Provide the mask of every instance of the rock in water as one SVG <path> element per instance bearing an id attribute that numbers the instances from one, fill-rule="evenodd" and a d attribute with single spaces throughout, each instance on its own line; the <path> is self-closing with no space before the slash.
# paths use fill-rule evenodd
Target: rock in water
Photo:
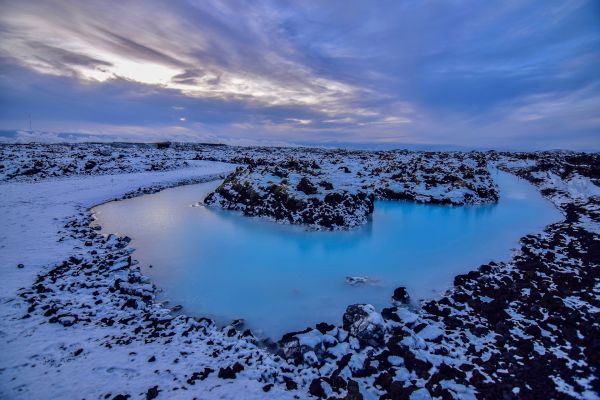
<path id="1" fill-rule="evenodd" d="M 394 292 L 392 298 L 393 300 L 404 304 L 408 304 L 410 298 L 407 291 L 405 287 L 399 287 L 394 290 Z"/>
<path id="2" fill-rule="evenodd" d="M 345 278 L 345 282 L 350 285 L 355 285 L 368 283 L 369 279 L 368 277 L 353 276 L 348 276 Z"/>
<path id="3" fill-rule="evenodd" d="M 343 317 L 343 328 L 349 332 L 353 336 L 357 338 L 361 345 L 368 345 L 377 346 L 382 344 L 384 336 L 384 321 L 381 315 L 377 313 L 372 305 L 368 304 L 357 304 L 348 306 Z"/>

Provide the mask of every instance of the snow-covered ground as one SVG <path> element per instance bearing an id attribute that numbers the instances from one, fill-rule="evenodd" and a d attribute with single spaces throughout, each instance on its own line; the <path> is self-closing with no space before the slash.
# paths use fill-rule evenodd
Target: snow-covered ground
<path id="1" fill-rule="evenodd" d="M 351 152 L 340 150 L 249 148 L 184 144 L 164 146 L 85 144 L 48 146 L 40 145 L 0 146 L 0 323 L 0 398 L 30 399 L 79 398 L 93 399 L 154 398 L 304 398 L 310 396 L 342 399 L 517 398 L 599 398 L 598 351 L 600 296 L 599 251 L 600 234 L 599 155 L 578 153 L 479 153 Z M 329 185 L 321 185 L 310 195 L 322 175 L 335 187 L 354 194 L 359 184 L 383 197 L 407 196 L 417 201 L 443 201 L 472 193 L 470 199 L 494 200 L 494 184 L 484 169 L 491 164 L 530 181 L 565 214 L 565 220 L 547 227 L 543 233 L 525 236 L 511 262 L 483 264 L 479 269 L 455 278 L 454 286 L 442 297 L 410 310 L 399 287 L 389 307 L 379 311 L 368 305 L 352 305 L 343 316 L 343 326 L 319 324 L 302 332 L 286 334 L 279 343 L 260 343 L 236 324 L 218 328 L 211 320 L 173 315 L 168 307 L 155 301 L 156 289 L 131 258 L 127 239 L 101 236 L 90 225 L 89 207 L 105 201 L 142 194 L 166 187 L 224 176 L 240 164 L 250 169 L 260 166 L 258 175 L 242 175 L 256 188 L 275 179 L 270 172 L 291 176 L 290 194 L 324 197 Z M 300 185 L 300 173 L 316 178 L 310 185 Z"/>
<path id="2" fill-rule="evenodd" d="M 206 161 L 194 161 L 192 167 L 172 171 L 127 173 L 108 175 L 77 176 L 36 182 L 13 182 L 1 184 L 0 220 L 2 221 L 2 229 L 0 233 L 0 271 L 3 283 L 0 287 L 0 294 L 3 298 L 12 293 L 18 288 L 31 283 L 41 267 L 67 259 L 73 251 L 74 241 L 66 240 L 58 243 L 58 232 L 64 224 L 64 220 L 95 205 L 119 198 L 125 194 L 138 188 L 158 185 L 165 186 L 175 186 L 187 181 L 219 179 L 236 168 L 229 164 Z M 14 268 L 20 263 L 27 266 L 22 269 Z"/>
<path id="3" fill-rule="evenodd" d="M 168 171 L 63 178 L 36 182 L 13 182 L 0 184 L 0 218 L 2 225 L 0 236 L 0 354 L 0 399 L 17 399 L 100 398 L 107 394 L 110 399 L 121 393 L 143 398 L 151 387 L 171 386 L 175 375 L 181 378 L 208 367 L 216 368 L 220 364 L 211 357 L 190 349 L 194 359 L 187 358 L 180 353 L 190 344 L 180 343 L 169 346 L 159 343 L 140 343 L 110 348 L 101 344 L 107 336 L 120 334 L 120 328 L 105 327 L 99 330 L 95 326 L 50 324 L 42 314 L 24 319 L 28 305 L 17 294 L 19 288 L 31 286 L 37 275 L 49 266 L 82 252 L 79 239 L 69 238 L 62 240 L 59 234 L 67 218 L 85 212 L 89 207 L 118 198 L 141 187 L 166 187 L 221 178 L 234 169 L 236 165 L 207 161 L 194 161 L 192 167 Z M 194 388 L 193 395 L 187 391 L 173 392 L 164 398 L 237 398 L 241 392 L 248 398 L 263 398 L 262 384 L 251 378 L 226 381 L 213 376 Z M 290 397 L 290 392 L 279 391 L 282 397 Z M 147 362 L 152 357 L 156 357 L 157 362 Z"/>

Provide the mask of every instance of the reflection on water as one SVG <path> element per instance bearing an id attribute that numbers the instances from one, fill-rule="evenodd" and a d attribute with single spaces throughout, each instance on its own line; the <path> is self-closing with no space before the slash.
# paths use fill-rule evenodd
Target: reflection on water
<path id="1" fill-rule="evenodd" d="M 273 337 L 323 321 L 339 323 L 346 305 L 366 301 L 380 308 L 386 306 L 395 286 L 406 286 L 414 299 L 429 298 L 447 290 L 456 274 L 467 272 L 485 262 L 507 259 L 521 236 L 540 231 L 546 224 L 559 220 L 561 216 L 531 185 L 505 173 L 497 172 L 495 178 L 501 188 L 501 200 L 497 205 L 458 207 L 377 201 L 371 223 L 352 231 L 332 232 L 307 231 L 301 227 L 284 225 L 241 216 L 237 213 L 192 206 L 218 186 L 219 181 L 169 189 L 159 193 L 102 205 L 94 210 L 105 233 L 117 233 L 129 236 L 146 273 L 164 290 L 162 298 L 184 306 L 185 313 L 212 317 L 222 324 L 243 317 L 252 329 Z M 361 286 L 350 286 L 345 283 L 345 276 L 368 276 L 374 283 Z"/>

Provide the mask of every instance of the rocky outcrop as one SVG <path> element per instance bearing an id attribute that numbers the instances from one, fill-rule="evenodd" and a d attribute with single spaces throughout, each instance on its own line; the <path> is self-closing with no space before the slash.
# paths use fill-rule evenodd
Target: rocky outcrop
<path id="1" fill-rule="evenodd" d="M 358 339 L 359 343 L 363 345 L 379 346 L 383 341 L 384 331 L 384 321 L 381 315 L 375 311 L 375 308 L 369 304 L 356 304 L 348 306 L 343 316 L 343 328 L 352 336 Z"/>
<path id="2" fill-rule="evenodd" d="M 268 217 L 278 221 L 331 229 L 357 226 L 364 223 L 373 210 L 374 195 L 359 191 L 353 194 L 347 191 L 333 192 L 323 196 L 318 196 L 315 187 L 303 177 L 293 191 L 287 179 L 276 178 L 258 185 L 259 177 L 267 173 L 264 167 L 247 167 L 238 169 L 226 178 L 224 182 L 212 193 L 207 196 L 204 201 L 206 205 L 241 211 L 244 215 Z"/>
<path id="3" fill-rule="evenodd" d="M 246 160 L 247 167 L 238 168 L 212 193 L 204 200 L 205 204 L 231 210 L 238 210 L 249 216 L 261 216 L 293 224 L 304 224 L 317 228 L 330 229 L 351 228 L 366 223 L 373 210 L 374 200 L 407 200 L 425 203 L 456 205 L 490 203 L 498 200 L 497 188 L 488 172 L 485 157 L 478 153 L 450 153 L 368 152 L 346 153 L 346 157 L 340 157 L 342 152 L 325 152 L 305 150 L 297 150 L 305 159 L 291 157 L 278 160 Z"/>
<path id="4" fill-rule="evenodd" d="M 392 297 L 392 300 L 399 303 L 404 304 L 408 304 L 410 300 L 409 294 L 408 293 L 405 287 L 399 287 L 394 290 Z"/>

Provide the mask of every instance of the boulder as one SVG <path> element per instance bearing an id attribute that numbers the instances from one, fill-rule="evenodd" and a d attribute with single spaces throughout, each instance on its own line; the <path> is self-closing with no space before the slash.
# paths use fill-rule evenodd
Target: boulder
<path id="1" fill-rule="evenodd" d="M 317 189 L 308 178 L 304 177 L 302 177 L 297 186 L 296 189 L 308 195 L 319 193 Z"/>
<path id="2" fill-rule="evenodd" d="M 282 338 L 278 343 L 279 347 L 285 358 L 289 360 L 293 360 L 298 363 L 301 359 L 302 355 L 302 350 L 300 342 L 298 335 L 310 332 L 312 329 L 307 327 L 305 330 L 297 332 L 292 332 L 285 334 Z"/>
<path id="3" fill-rule="evenodd" d="M 368 277 L 356 276 L 347 276 L 345 279 L 346 284 L 352 285 L 352 286 L 360 284 L 364 284 L 368 282 L 369 280 L 369 278 Z"/>
<path id="4" fill-rule="evenodd" d="M 313 379 L 309 387 L 309 393 L 313 396 L 320 398 L 325 398 L 328 396 L 327 395 L 321 384 L 321 380 L 320 378 L 317 378 Z"/>
<path id="5" fill-rule="evenodd" d="M 377 313 L 372 305 L 368 304 L 356 304 L 348 306 L 343 316 L 343 328 L 349 332 L 351 336 L 355 337 L 363 345 L 379 346 L 383 343 L 384 335 L 384 321 L 381 315 Z"/>
<path id="6" fill-rule="evenodd" d="M 399 302 L 403 304 L 408 304 L 410 298 L 407 291 L 405 287 L 399 287 L 394 290 L 394 292 L 392 298 L 395 301 Z"/>
<path id="7" fill-rule="evenodd" d="M 218 375 L 219 378 L 224 379 L 235 379 L 237 374 L 237 373 L 241 372 L 244 368 L 239 362 L 237 362 L 233 365 L 228 367 L 222 368 L 220 368 Z"/>

